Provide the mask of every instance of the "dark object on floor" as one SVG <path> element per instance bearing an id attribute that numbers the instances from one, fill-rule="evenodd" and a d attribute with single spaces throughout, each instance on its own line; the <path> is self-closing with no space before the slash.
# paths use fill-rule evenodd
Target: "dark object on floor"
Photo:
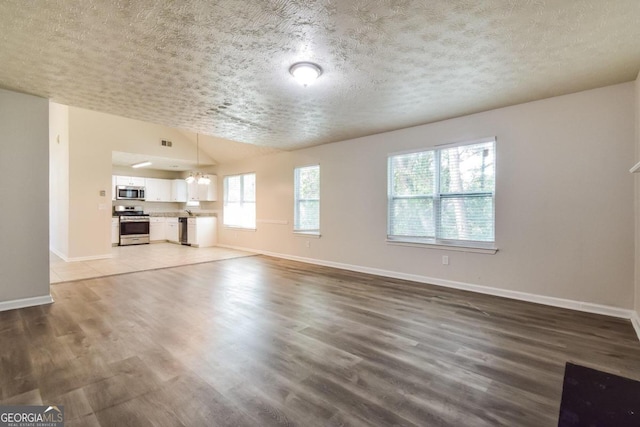
<path id="1" fill-rule="evenodd" d="M 558 427 L 567 427 L 587 426 L 592 427 L 640 427 L 640 382 L 619 376 L 573 364 L 566 363 Z"/>

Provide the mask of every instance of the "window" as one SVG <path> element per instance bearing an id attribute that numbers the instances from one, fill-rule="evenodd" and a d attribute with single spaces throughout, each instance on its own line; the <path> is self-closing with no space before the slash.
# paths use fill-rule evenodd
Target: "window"
<path id="1" fill-rule="evenodd" d="M 320 228 L 319 224 L 320 192 L 320 169 L 319 165 L 296 168 L 294 172 L 294 232 L 319 233 Z"/>
<path id="2" fill-rule="evenodd" d="M 223 223 L 225 226 L 251 229 L 256 229 L 256 175 L 254 173 L 231 176 L 224 176 L 224 194 L 223 217 Z"/>
<path id="3" fill-rule="evenodd" d="M 389 156 L 388 164 L 388 240 L 394 241 L 451 245 L 484 248 L 492 248 L 495 240 L 495 214 L 494 209 L 495 187 L 495 138 L 462 145 L 448 146 L 432 150 Z"/>

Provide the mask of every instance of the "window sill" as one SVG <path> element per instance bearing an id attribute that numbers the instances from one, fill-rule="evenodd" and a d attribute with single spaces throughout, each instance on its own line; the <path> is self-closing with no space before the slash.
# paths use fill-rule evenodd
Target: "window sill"
<path id="1" fill-rule="evenodd" d="M 293 234 L 300 237 L 304 237 L 319 238 L 321 237 L 321 234 L 318 232 L 313 232 L 297 231 L 293 231 Z"/>
<path id="2" fill-rule="evenodd" d="M 258 230 L 255 228 L 247 228 L 243 227 L 235 226 L 224 225 L 223 227 L 226 229 L 237 231 L 244 231 L 251 232 L 255 232 Z"/>
<path id="3" fill-rule="evenodd" d="M 407 241 L 388 239 L 385 241 L 391 245 L 404 246 L 422 248 L 446 250 L 453 251 L 474 253 L 489 254 L 493 255 L 498 252 L 498 248 L 490 246 L 477 246 L 461 244 L 432 243 L 412 241 Z"/>

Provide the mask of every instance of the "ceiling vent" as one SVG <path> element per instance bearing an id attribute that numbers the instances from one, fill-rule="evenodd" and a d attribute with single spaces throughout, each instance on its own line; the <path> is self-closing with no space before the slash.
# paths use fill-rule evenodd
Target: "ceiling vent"
<path id="1" fill-rule="evenodd" d="M 167 147 L 172 147 L 172 142 L 168 140 L 161 140 L 161 145 Z"/>

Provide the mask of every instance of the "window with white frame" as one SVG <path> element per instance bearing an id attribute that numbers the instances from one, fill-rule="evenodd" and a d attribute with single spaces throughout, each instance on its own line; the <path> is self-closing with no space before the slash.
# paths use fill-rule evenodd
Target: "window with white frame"
<path id="1" fill-rule="evenodd" d="M 431 150 L 393 155 L 388 158 L 388 240 L 393 241 L 491 248 L 495 241 L 495 137 L 470 143 L 442 146 Z"/>
<path id="2" fill-rule="evenodd" d="M 313 233 L 319 233 L 320 229 L 320 169 L 319 165 L 309 166 L 296 168 L 294 172 L 294 232 Z"/>
<path id="3" fill-rule="evenodd" d="M 251 229 L 256 229 L 256 177 L 255 173 L 249 173 L 240 175 L 224 176 L 224 194 L 223 217 L 223 222 L 224 226 Z"/>

